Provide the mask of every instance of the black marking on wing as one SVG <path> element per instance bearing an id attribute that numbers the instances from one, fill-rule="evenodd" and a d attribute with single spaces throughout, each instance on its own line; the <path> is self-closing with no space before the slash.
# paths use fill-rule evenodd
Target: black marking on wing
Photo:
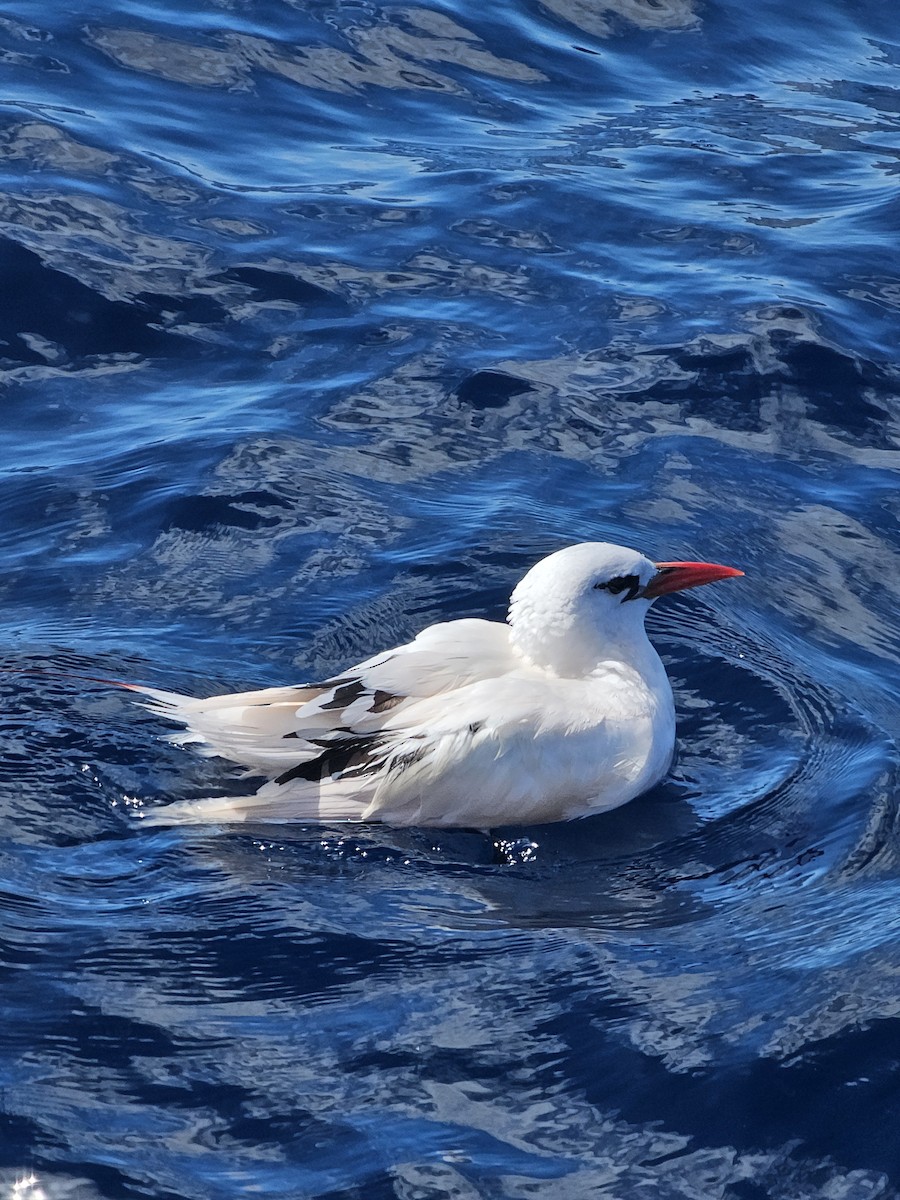
<path id="1" fill-rule="evenodd" d="M 373 703 L 369 707 L 368 711 L 375 714 L 379 714 L 393 708 L 402 703 L 405 697 L 393 694 L 380 689 L 376 689 L 373 699 Z"/>
<path id="2" fill-rule="evenodd" d="M 333 745 L 338 738 L 357 736 L 352 728 L 347 726 L 335 726 L 326 737 L 320 738 L 309 737 L 303 730 L 293 731 L 282 735 L 283 739 L 301 739 L 309 744 L 324 747 Z"/>
<path id="3" fill-rule="evenodd" d="M 359 679 L 352 679 L 336 687 L 332 700 L 319 706 L 322 711 L 346 708 L 368 690 Z"/>
<path id="4" fill-rule="evenodd" d="M 399 773 L 419 761 L 429 753 L 430 747 L 426 744 L 396 755 L 390 760 L 389 771 Z M 414 735 L 412 740 L 424 741 L 425 734 Z"/>
<path id="5" fill-rule="evenodd" d="M 298 764 L 276 778 L 275 783 L 282 785 L 298 779 L 316 782 L 328 776 L 345 775 L 352 777 L 363 774 L 372 766 L 377 753 L 385 744 L 385 739 L 380 735 L 350 736 L 336 741 L 323 739 L 308 739 L 312 743 L 323 747 L 322 753 L 315 758 Z"/>
<path id="6" fill-rule="evenodd" d="M 408 741 L 416 741 L 424 743 L 400 754 L 395 754 L 389 761 L 388 768 L 391 773 L 399 773 L 424 758 L 431 752 L 432 746 L 427 740 L 424 734 L 411 735 Z M 474 722 L 469 724 L 468 729 L 469 734 L 474 737 L 483 727 L 484 722 Z"/>
<path id="7" fill-rule="evenodd" d="M 321 691 L 326 691 L 359 682 L 360 675 L 354 674 L 330 678 L 319 683 L 307 685 L 310 689 L 317 689 Z M 377 669 L 396 658 L 396 654 L 390 653 L 374 662 L 369 662 L 366 666 L 366 670 Z"/>

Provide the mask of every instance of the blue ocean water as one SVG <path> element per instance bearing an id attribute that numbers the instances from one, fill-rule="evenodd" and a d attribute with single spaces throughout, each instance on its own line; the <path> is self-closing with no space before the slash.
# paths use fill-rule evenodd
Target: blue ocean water
<path id="1" fill-rule="evenodd" d="M 476 9 L 454 0 L 404 6 L 358 0 L 23 3 L 0 10 L 0 369 L 4 403 L 0 495 L 3 751 L 0 757 L 0 1191 L 20 1199 L 310 1197 L 346 1200 L 672 1198 L 872 1200 L 900 1196 L 900 707 L 900 399 L 898 395 L 900 52 L 895 5 L 867 0 L 789 6 L 769 0 L 504 0 Z M 165 744 L 160 722 L 93 678 L 128 678 L 197 694 L 323 677 L 444 617 L 503 614 L 511 586 L 537 557 L 579 539 L 619 540 L 660 558 L 709 558 L 742 566 L 746 579 L 656 605 L 649 621 L 675 683 L 681 741 L 672 777 L 626 809 L 574 825 L 479 833 L 288 827 L 237 833 L 142 828 L 136 809 L 228 785 L 228 769 Z"/>

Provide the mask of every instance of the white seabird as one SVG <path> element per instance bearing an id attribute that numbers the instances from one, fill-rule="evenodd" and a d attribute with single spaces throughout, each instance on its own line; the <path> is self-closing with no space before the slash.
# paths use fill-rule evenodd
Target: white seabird
<path id="1" fill-rule="evenodd" d="M 580 818 L 616 808 L 648 790 L 666 774 L 674 752 L 675 706 L 667 674 L 643 627 L 646 612 L 657 597 L 744 573 L 731 567 L 701 562 L 654 562 L 634 550 L 607 543 L 581 543 L 546 556 L 527 573 L 512 593 L 507 624 L 467 618 L 429 626 L 409 643 L 380 654 L 320 684 L 281 687 L 198 699 L 143 686 L 125 685 L 149 698 L 147 708 L 187 727 L 170 739 L 241 765 L 266 780 L 254 794 L 175 802 L 143 813 L 152 824 L 377 821 L 399 826 L 491 828 Z"/>

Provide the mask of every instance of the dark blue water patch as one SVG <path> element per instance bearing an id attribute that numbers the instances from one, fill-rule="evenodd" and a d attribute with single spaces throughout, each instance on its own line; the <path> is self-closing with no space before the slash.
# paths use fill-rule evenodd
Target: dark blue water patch
<path id="1" fill-rule="evenodd" d="M 530 384 L 499 371 L 479 371 L 466 378 L 456 389 L 456 397 L 462 404 L 469 405 L 474 409 L 497 408 L 503 407 L 510 398 L 531 390 Z"/>
<path id="2" fill-rule="evenodd" d="M 289 504 L 273 494 L 261 491 L 252 491 L 230 496 L 198 496 L 181 499 L 172 504 L 168 528 L 192 530 L 202 530 L 217 526 L 222 526 L 257 531 L 273 526 L 279 521 L 277 515 L 267 515 L 266 509 L 285 509 Z"/>
<path id="3" fill-rule="evenodd" d="M 592 1101 L 603 1107 L 615 1102 L 625 1118 L 640 1124 L 662 1108 L 667 1127 L 687 1134 L 691 1145 L 717 1146 L 726 1138 L 734 1139 L 734 1115 L 740 1112 L 740 1134 L 735 1144 L 739 1152 L 754 1148 L 775 1148 L 784 1144 L 786 1131 L 793 1128 L 823 1159 L 835 1161 L 852 1170 L 864 1164 L 893 1175 L 898 1167 L 896 1141 L 886 1130 L 895 1128 L 898 1119 L 891 1081 L 897 1064 L 895 1022 L 855 1034 L 837 1044 L 825 1043 L 814 1048 L 798 1062 L 787 1065 L 764 1062 L 728 1073 L 697 1071 L 675 1076 L 637 1054 L 624 1059 L 617 1043 L 604 1055 L 595 1012 L 585 1011 L 581 1017 L 592 1033 L 568 1029 L 565 1036 L 571 1040 L 569 1066 L 577 1075 Z M 842 1089 L 860 1120 L 847 1123 L 845 1107 L 834 1104 L 834 1089 Z M 585 1057 L 584 1044 L 594 1045 L 594 1051 Z"/>
<path id="4" fill-rule="evenodd" d="M 238 266 L 230 268 L 224 277 L 229 281 L 236 281 L 247 286 L 263 300 L 282 300 L 305 307 L 326 305 L 339 310 L 348 308 L 341 298 L 323 288 L 290 274 L 253 267 Z"/>
<path id="5" fill-rule="evenodd" d="M 145 293 L 130 303 L 106 299 L 70 276 L 45 265 L 35 253 L 5 238 L 0 246 L 0 268 L 6 284 L 7 307 L 0 311 L 0 337 L 4 346 L 4 358 L 9 362 L 42 363 L 105 354 L 173 355 L 185 349 L 158 327 L 164 307 L 172 307 L 178 316 L 197 318 L 199 308 L 206 318 L 221 316 L 221 308 L 188 298 L 180 299 Z"/>

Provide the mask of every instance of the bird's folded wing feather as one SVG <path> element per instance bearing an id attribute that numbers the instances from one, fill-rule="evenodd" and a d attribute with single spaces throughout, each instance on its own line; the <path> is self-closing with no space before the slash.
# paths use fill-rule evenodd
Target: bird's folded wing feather
<path id="1" fill-rule="evenodd" d="M 386 726 L 418 700 L 455 690 L 478 680 L 499 676 L 515 668 L 517 661 L 510 647 L 507 626 L 492 622 L 470 619 L 430 626 L 412 642 L 372 658 L 336 677 L 319 684 L 276 688 L 197 699 L 146 687 L 133 687 L 148 699 L 151 711 L 184 725 L 184 731 L 170 736 L 175 744 L 195 743 L 201 754 L 222 757 L 268 775 L 279 774 L 322 757 L 324 751 L 354 739 L 368 739 Z"/>
<path id="2" fill-rule="evenodd" d="M 587 694 L 583 682 L 537 680 L 522 670 L 468 684 L 433 696 L 411 700 L 403 710 L 398 707 L 375 733 L 346 732 L 316 740 L 316 755 L 298 761 L 252 795 L 182 802 L 149 813 L 151 822 L 386 820 L 395 825 L 467 825 L 490 828 L 512 805 L 523 821 L 558 819 L 566 805 L 588 792 L 598 764 L 586 743 L 584 755 L 558 754 L 563 742 L 594 735 L 602 719 L 579 703 Z"/>

